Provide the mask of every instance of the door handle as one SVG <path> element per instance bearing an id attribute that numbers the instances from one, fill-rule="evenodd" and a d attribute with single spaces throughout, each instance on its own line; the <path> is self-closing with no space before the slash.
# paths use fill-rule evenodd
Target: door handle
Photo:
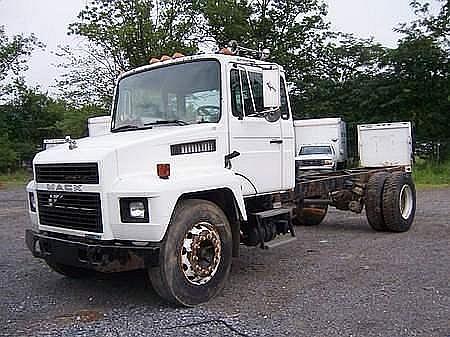
<path id="1" fill-rule="evenodd" d="M 282 144 L 283 142 L 283 140 L 279 139 L 277 140 L 270 140 L 270 144 Z"/>

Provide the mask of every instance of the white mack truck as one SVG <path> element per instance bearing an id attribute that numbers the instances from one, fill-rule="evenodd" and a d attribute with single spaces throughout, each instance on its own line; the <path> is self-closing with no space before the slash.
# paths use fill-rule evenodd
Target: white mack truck
<path id="1" fill-rule="evenodd" d="M 234 45 L 216 54 L 166 57 L 125 73 L 118 78 L 109 128 L 104 135 L 75 140 L 67 137 L 64 144 L 55 145 L 37 154 L 33 161 L 34 179 L 27 186 L 32 228 L 26 231 L 26 244 L 35 257 L 42 258 L 55 271 L 68 277 L 81 278 L 100 272 L 112 272 L 139 269 L 147 270 L 154 289 L 164 299 L 177 305 L 194 306 L 208 301 L 222 290 L 229 274 L 233 256 L 238 257 L 240 245 L 269 249 L 296 239 L 293 225 L 318 225 L 323 219 L 329 206 L 360 213 L 365 206 L 368 222 L 377 231 L 405 232 L 413 222 L 416 204 L 415 188 L 411 177 L 401 166 L 372 169 L 357 169 L 302 176 L 296 171 L 294 126 L 283 67 L 275 63 L 242 56 L 243 48 Z"/>

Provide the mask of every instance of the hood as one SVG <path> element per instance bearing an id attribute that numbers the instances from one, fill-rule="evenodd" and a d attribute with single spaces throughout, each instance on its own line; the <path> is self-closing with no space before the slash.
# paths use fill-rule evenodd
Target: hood
<path id="1" fill-rule="evenodd" d="M 103 177 L 109 176 L 110 181 L 122 176 L 129 175 L 149 174 L 156 175 L 156 163 L 167 163 L 174 167 L 174 174 L 200 165 L 204 167 L 223 165 L 223 154 L 226 150 L 226 132 L 224 127 L 220 128 L 215 124 L 196 124 L 183 126 L 158 126 L 151 129 L 118 132 L 96 137 L 89 137 L 76 140 L 76 148 L 69 150 L 69 144 L 62 144 L 36 154 L 33 164 L 69 163 L 100 162 L 100 169 L 104 170 Z M 203 141 L 215 140 L 218 149 L 214 152 L 183 155 L 172 155 L 171 150 L 171 145 Z"/>
<path id="2" fill-rule="evenodd" d="M 88 137 L 76 140 L 76 148 L 70 150 L 68 144 L 62 144 L 48 149 L 37 154 L 33 163 L 41 163 L 81 162 L 101 160 L 104 156 L 113 151 L 118 151 L 143 144 L 150 146 L 166 145 L 168 146 L 178 140 L 185 142 L 205 139 L 203 135 L 215 130 L 217 126 L 208 124 L 196 125 L 178 126 L 158 126 L 151 129 L 141 130 L 123 131 L 95 137 Z"/>

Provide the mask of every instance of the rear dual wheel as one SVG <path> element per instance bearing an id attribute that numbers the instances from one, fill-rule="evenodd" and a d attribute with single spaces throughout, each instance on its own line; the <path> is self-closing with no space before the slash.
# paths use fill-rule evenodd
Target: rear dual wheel
<path id="1" fill-rule="evenodd" d="M 176 209 L 160 249 L 159 265 L 148 270 L 154 290 L 164 299 L 175 304 L 189 307 L 198 305 L 206 302 L 222 291 L 231 268 L 232 252 L 232 237 L 230 224 L 222 210 L 214 203 L 203 200 L 192 199 L 183 201 Z"/>
<path id="2" fill-rule="evenodd" d="M 414 184 L 410 175 L 402 172 L 395 172 L 386 179 L 383 191 L 383 216 L 386 228 L 391 231 L 396 232 L 404 232 L 409 230 L 414 219 L 416 207 L 416 193 Z"/>
<path id="3" fill-rule="evenodd" d="M 414 219 L 416 206 L 416 194 L 414 184 L 410 175 L 403 172 L 395 172 L 391 174 L 387 172 L 378 172 L 370 177 L 367 185 L 366 200 L 366 215 L 369 223 L 374 230 L 381 231 L 404 232 L 409 230 Z"/>

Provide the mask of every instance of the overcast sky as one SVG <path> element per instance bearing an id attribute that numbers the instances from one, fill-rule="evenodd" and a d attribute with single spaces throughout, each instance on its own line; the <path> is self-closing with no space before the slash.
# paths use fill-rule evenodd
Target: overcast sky
<path id="1" fill-rule="evenodd" d="M 45 89 L 50 89 L 61 70 L 56 68 L 55 64 L 60 63 L 61 59 L 51 53 L 57 50 L 58 45 L 68 44 L 74 46 L 77 42 L 75 38 L 66 35 L 68 23 L 74 22 L 78 13 L 88 0 L 0 0 L 0 25 L 5 25 L 8 35 L 19 33 L 29 33 L 34 32 L 39 39 L 46 44 L 46 50 L 34 52 L 29 64 L 29 69 L 25 75 L 27 82 L 34 86 L 38 85 Z M 414 16 L 409 6 L 410 0 L 328 0 L 329 6 L 329 18 L 335 30 L 352 33 L 360 37 L 374 37 L 376 41 L 391 47 L 395 46 L 399 36 L 391 30 L 400 22 L 406 22 L 412 20 Z"/>

